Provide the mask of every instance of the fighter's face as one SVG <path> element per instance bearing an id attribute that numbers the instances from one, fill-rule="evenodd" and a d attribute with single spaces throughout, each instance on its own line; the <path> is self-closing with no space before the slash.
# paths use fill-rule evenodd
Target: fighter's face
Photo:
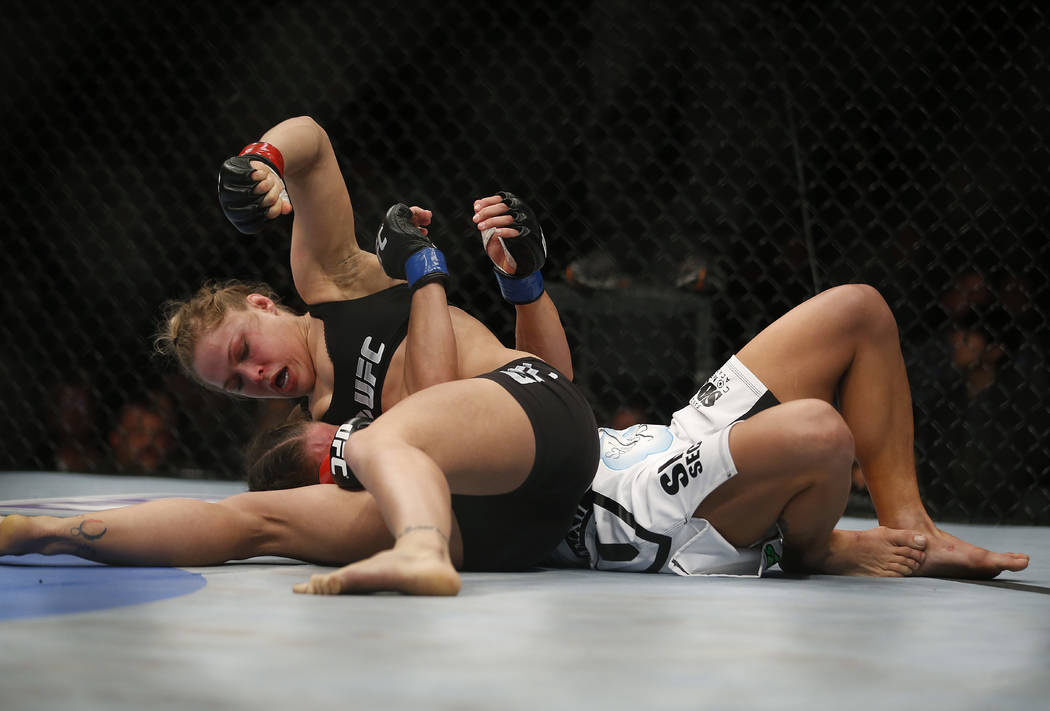
<path id="1" fill-rule="evenodd" d="M 194 370 L 204 382 L 218 389 L 252 398 L 294 398 L 311 394 L 314 383 L 314 369 L 311 353 L 293 315 L 276 307 L 269 299 L 254 294 L 249 296 L 245 309 L 231 310 L 216 329 L 201 335 L 194 352 Z"/>

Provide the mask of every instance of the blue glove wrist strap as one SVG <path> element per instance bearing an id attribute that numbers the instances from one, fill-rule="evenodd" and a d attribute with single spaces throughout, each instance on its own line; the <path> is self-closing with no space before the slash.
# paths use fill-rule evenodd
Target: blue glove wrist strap
<path id="1" fill-rule="evenodd" d="M 416 283 L 425 276 L 436 274 L 448 275 L 448 271 L 443 253 L 436 248 L 430 247 L 419 250 L 409 256 L 405 263 L 406 278 L 410 287 L 414 288 Z"/>
<path id="2" fill-rule="evenodd" d="M 508 302 L 519 305 L 531 303 L 537 300 L 544 293 L 544 281 L 540 270 L 519 279 L 512 278 L 503 274 L 498 270 L 494 270 L 503 298 Z"/>

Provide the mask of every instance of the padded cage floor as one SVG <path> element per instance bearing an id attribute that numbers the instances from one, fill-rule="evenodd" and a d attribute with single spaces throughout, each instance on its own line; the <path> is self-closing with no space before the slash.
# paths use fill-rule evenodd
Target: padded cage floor
<path id="1" fill-rule="evenodd" d="M 762 580 L 543 570 L 510 574 L 466 574 L 458 598 L 434 599 L 388 595 L 321 597 L 293 595 L 290 587 L 321 568 L 281 558 L 261 558 L 217 567 L 180 569 L 106 567 L 64 556 L 0 557 L 0 709 L 234 709 L 299 708 L 420 709 L 806 709 L 823 708 L 1046 709 L 1050 691 L 1050 528 L 944 525 L 946 530 L 990 549 L 1027 552 L 1033 558 L 1029 569 L 987 582 L 773 575 Z M 0 474 L 0 513 L 74 514 L 166 495 L 214 499 L 243 490 L 237 483 L 15 472 Z M 843 519 L 844 527 L 867 528 L 873 521 Z"/>

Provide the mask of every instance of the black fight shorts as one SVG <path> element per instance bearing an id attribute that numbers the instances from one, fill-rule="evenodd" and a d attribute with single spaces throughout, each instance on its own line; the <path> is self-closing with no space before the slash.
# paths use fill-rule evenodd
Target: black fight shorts
<path id="1" fill-rule="evenodd" d="M 528 416 L 535 436 L 536 448 L 534 464 L 526 480 L 516 490 L 503 494 L 482 496 L 452 495 L 452 508 L 460 528 L 464 549 L 463 571 L 502 571 L 519 570 L 534 566 L 559 544 L 571 525 L 578 503 L 594 478 L 599 456 L 596 420 L 589 405 L 578 389 L 567 377 L 537 358 L 524 358 L 512 362 L 493 372 L 478 376 L 498 383 L 514 397 Z"/>

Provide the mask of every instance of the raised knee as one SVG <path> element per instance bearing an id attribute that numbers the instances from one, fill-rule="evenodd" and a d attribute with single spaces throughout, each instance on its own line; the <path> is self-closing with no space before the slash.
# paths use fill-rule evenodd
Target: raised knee
<path id="1" fill-rule="evenodd" d="M 816 456 L 835 466 L 844 466 L 848 469 L 852 463 L 855 455 L 855 445 L 852 433 L 840 413 L 828 402 L 817 399 L 805 399 L 792 402 L 795 412 L 792 413 L 792 421 L 799 441 Z"/>
<path id="2" fill-rule="evenodd" d="M 897 323 L 889 305 L 877 289 L 867 284 L 850 284 L 834 288 L 835 302 L 843 312 L 850 325 L 858 329 L 864 334 L 883 338 L 888 337 L 897 337 Z"/>

